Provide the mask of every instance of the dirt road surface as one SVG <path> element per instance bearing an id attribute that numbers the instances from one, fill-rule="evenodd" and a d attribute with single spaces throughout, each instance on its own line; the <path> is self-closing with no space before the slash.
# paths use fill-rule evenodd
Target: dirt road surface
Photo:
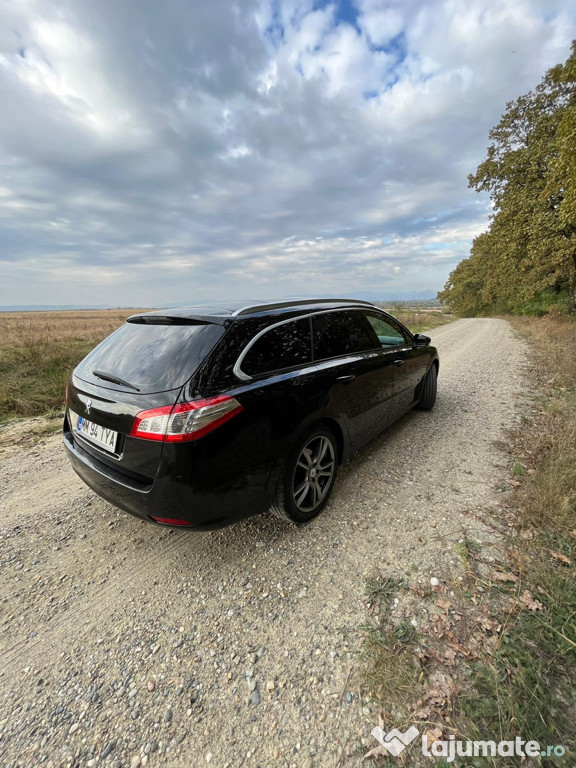
<path id="1" fill-rule="evenodd" d="M 342 467 L 329 508 L 308 527 L 294 529 L 265 514 L 220 532 L 184 533 L 153 527 L 116 510 L 86 488 L 69 467 L 59 434 L 34 443 L 22 437 L 31 422 L 0 429 L 0 538 L 2 569 L 0 584 L 0 765 L 4 768 L 19 766 L 194 766 L 354 766 L 372 745 L 372 714 L 359 700 L 354 666 L 365 620 L 364 578 L 374 567 L 420 584 L 457 579 L 462 567 L 453 546 L 464 534 L 484 540 L 492 535 L 474 513 L 498 503 L 508 461 L 495 444 L 517 417 L 516 405 L 526 386 L 524 372 L 525 349 L 504 320 L 459 320 L 432 332 L 441 357 L 438 404 L 432 413 L 412 412 Z M 406 618 L 419 623 L 427 619 L 423 609 Z"/>

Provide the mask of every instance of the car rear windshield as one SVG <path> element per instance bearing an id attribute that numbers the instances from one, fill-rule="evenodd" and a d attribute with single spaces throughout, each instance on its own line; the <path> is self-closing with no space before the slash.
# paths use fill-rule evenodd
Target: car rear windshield
<path id="1" fill-rule="evenodd" d="M 75 372 L 81 379 L 111 388 L 132 389 L 145 393 L 164 391 L 182 386 L 193 374 L 223 334 L 223 326 L 208 323 L 186 324 L 156 324 L 127 322 L 95 348 L 79 365 Z"/>

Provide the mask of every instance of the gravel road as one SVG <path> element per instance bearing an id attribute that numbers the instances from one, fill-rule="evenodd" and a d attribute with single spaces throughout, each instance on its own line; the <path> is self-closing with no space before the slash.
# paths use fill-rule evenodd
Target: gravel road
<path id="1" fill-rule="evenodd" d="M 508 463 L 496 443 L 518 416 L 518 402 L 525 390 L 525 349 L 504 320 L 458 320 L 431 333 L 441 358 L 438 403 L 432 413 L 412 412 L 343 466 L 329 507 L 316 521 L 304 528 L 288 527 L 267 514 L 212 533 L 183 533 L 150 526 L 114 509 L 87 489 L 70 469 L 58 434 L 35 444 L 20 437 L 38 421 L 0 429 L 1 634 L 0 639 L 0 766 L 100 766 L 121 767 L 214 765 L 220 768 L 284 766 L 359 766 L 359 755 L 373 746 L 370 713 L 358 700 L 353 668 L 365 620 L 364 579 L 375 567 L 426 585 L 433 576 L 446 583 L 459 577 L 462 567 L 452 547 L 464 534 L 481 539 L 492 536 L 475 513 L 498 502 Z M 410 618 L 418 623 L 427 620 L 423 609 Z"/>

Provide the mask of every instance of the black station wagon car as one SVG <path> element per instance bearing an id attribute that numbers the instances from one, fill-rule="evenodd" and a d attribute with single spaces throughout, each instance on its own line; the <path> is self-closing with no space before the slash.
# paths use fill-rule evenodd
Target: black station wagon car
<path id="1" fill-rule="evenodd" d="M 271 509 L 278 515 L 295 523 L 307 522 L 322 510 L 331 494 L 339 463 L 413 407 L 430 410 L 435 402 L 439 359 L 427 336 L 412 333 L 392 316 L 366 301 L 342 300 L 301 300 L 172 309 L 135 315 L 99 345 L 76 367 L 68 383 L 63 440 L 75 471 L 99 495 L 135 516 L 164 525 L 211 529 Z"/>

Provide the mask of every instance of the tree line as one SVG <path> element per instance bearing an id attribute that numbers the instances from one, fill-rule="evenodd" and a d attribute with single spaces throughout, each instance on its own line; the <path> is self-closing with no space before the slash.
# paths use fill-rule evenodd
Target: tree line
<path id="1" fill-rule="evenodd" d="M 489 192 L 493 209 L 488 230 L 473 240 L 470 256 L 456 266 L 438 298 L 460 316 L 472 316 L 509 313 L 540 315 L 549 312 L 574 312 L 576 308 L 576 40 L 567 61 L 549 70 L 535 89 L 506 105 L 506 111 L 489 135 L 490 143 L 485 161 L 468 178 L 470 188 Z"/>

